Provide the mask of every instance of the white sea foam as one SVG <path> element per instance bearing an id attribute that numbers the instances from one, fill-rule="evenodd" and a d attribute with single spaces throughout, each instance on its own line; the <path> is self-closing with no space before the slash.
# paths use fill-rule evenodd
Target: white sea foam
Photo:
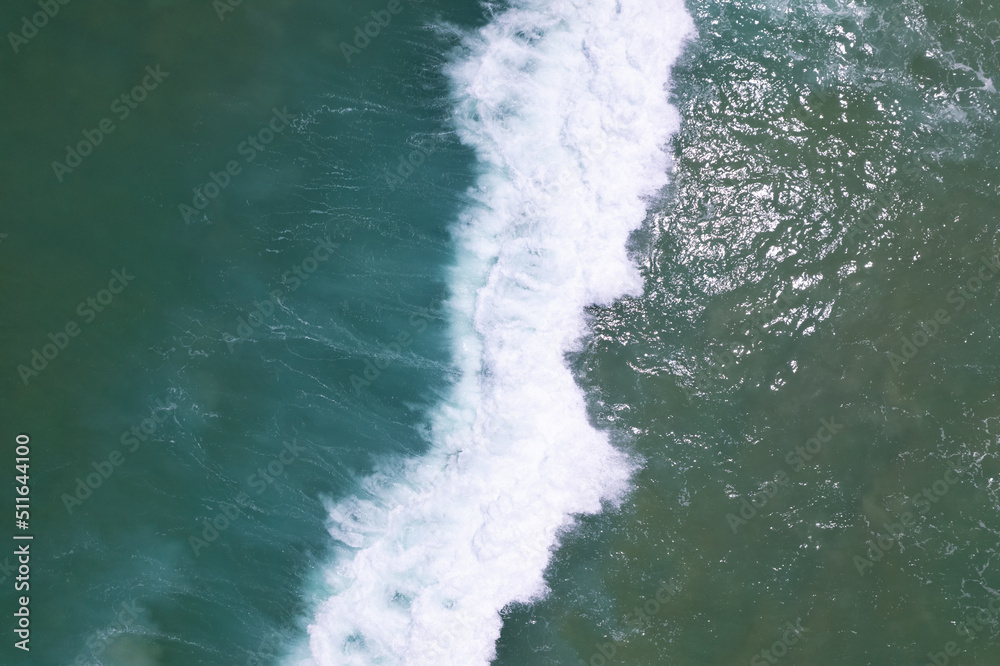
<path id="1" fill-rule="evenodd" d="M 483 170 L 472 196 L 477 202 L 455 228 L 460 257 L 451 275 L 453 295 L 448 307 L 460 376 L 450 399 L 432 415 L 433 451 L 369 478 L 365 495 L 330 507 L 331 534 L 345 546 L 326 576 L 335 593 L 321 605 L 311 627 L 308 664 L 365 666 L 387 664 L 476 666 L 490 663 L 501 626 L 499 611 L 509 603 L 535 600 L 545 593 L 543 574 L 559 535 L 576 515 L 597 512 L 624 492 L 634 465 L 588 423 L 583 393 L 574 381 L 564 358 L 585 333 L 584 307 L 641 292 L 641 278 L 626 254 L 626 239 L 644 220 L 649 200 L 666 183 L 668 164 L 665 148 L 680 119 L 667 101 L 668 72 L 694 28 L 681 0 L 540 0 L 518 3 L 466 40 L 466 50 L 448 69 L 455 95 L 455 123 L 461 139 L 476 150 Z"/>

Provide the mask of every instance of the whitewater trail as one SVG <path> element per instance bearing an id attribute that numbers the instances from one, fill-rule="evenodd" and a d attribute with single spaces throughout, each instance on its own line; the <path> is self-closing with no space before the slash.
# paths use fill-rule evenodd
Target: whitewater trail
<path id="1" fill-rule="evenodd" d="M 575 383 L 564 357 L 586 335 L 585 307 L 641 292 L 642 282 L 626 251 L 627 236 L 643 222 L 650 199 L 667 183 L 667 144 L 680 122 L 668 99 L 669 72 L 694 28 L 681 0 L 519 2 L 467 38 L 461 55 L 447 67 L 454 94 L 454 123 L 462 141 L 475 149 L 481 169 L 471 205 L 455 226 L 458 259 L 450 274 L 451 298 L 447 307 L 459 376 L 450 397 L 431 414 L 432 451 L 365 479 L 365 493 L 330 507 L 331 533 L 340 546 L 326 578 L 335 593 L 321 605 L 310 627 L 309 657 L 297 663 L 326 665 L 486 665 L 493 659 L 504 605 L 537 599 L 546 592 L 543 575 L 561 532 L 576 515 L 594 513 L 622 496 L 635 466 L 588 423 L 583 392 Z"/>

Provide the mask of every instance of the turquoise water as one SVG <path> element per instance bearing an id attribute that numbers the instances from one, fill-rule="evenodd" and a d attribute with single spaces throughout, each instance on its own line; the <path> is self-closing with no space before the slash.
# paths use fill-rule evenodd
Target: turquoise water
<path id="1" fill-rule="evenodd" d="M 12 485 L 16 434 L 31 438 L 31 652 L 13 647 L 14 577 L 3 558 L 4 663 L 133 665 L 212 664 L 854 664 L 997 663 L 997 418 L 997 80 L 1000 10 L 983 2 L 557 2 L 239 3 L 66 3 L 31 36 L 4 51 L 2 282 L 4 372 L 0 394 Z M 3 24 L 18 34 L 37 4 L 4 7 Z"/>

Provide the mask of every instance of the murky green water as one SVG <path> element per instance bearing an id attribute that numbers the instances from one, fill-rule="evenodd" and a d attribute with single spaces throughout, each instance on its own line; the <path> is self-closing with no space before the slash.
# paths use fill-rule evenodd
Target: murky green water
<path id="1" fill-rule="evenodd" d="M 457 41 L 444 22 L 468 30 L 492 19 L 472 2 L 404 1 L 390 23 L 347 63 L 342 45 L 382 5 L 246 1 L 221 16 L 209 2 L 68 2 L 32 37 L 0 54 L 4 99 L 0 256 L 3 368 L 0 397 L 10 470 L 16 433 L 31 436 L 31 653 L 14 650 L 11 630 L 1 648 L 4 663 L 137 665 L 277 663 L 302 642 L 317 605 L 329 592 L 320 579 L 332 547 L 326 502 L 377 492 L 363 481 L 381 462 L 426 452 L 426 417 L 455 377 L 445 311 L 455 244 L 450 232 L 482 167 L 454 135 L 450 84 L 441 71 Z M 684 121 L 670 146 L 672 179 L 631 244 L 646 292 L 591 311 L 592 334 L 570 363 L 587 392 L 592 422 L 644 462 L 622 507 L 580 519 L 563 537 L 545 575 L 551 592 L 536 604 L 507 606 L 494 664 L 900 664 L 997 662 L 997 574 L 998 298 L 998 97 L 1000 9 L 983 2 L 696 2 L 686 4 L 699 32 L 673 73 L 672 99 Z M 5 6 L 2 23 L 15 32 L 36 5 Z M 12 628 L 14 574 L 6 565 L 0 604 Z"/>

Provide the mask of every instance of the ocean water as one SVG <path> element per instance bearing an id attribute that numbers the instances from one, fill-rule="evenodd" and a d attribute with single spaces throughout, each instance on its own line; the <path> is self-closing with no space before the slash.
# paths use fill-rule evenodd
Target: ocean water
<path id="1" fill-rule="evenodd" d="M 1000 656 L 997 490 L 1000 153 L 997 145 L 1000 8 L 983 2 L 568 0 L 493 3 L 423 0 L 361 2 L 87 2 L 13 4 L 1 10 L 8 44 L 1 56 L 4 218 L 0 230 L 3 373 L 0 396 L 8 482 L 14 488 L 17 435 L 30 438 L 30 528 L 5 523 L 0 585 L 6 628 L 1 663 L 120 666 L 224 665 L 448 665 L 995 664 Z M 30 535 L 30 590 L 18 592 L 14 535 Z M 18 597 L 30 593 L 30 652 L 15 647 Z"/>

